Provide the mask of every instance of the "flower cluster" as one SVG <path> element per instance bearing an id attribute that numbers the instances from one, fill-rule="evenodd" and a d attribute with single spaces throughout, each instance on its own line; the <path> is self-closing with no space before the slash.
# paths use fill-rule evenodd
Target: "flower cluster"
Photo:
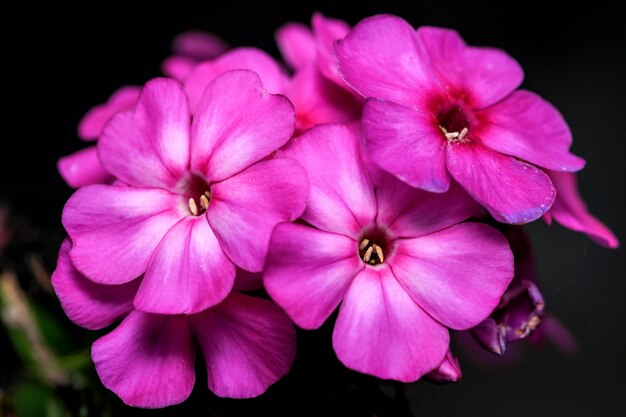
<path id="1" fill-rule="evenodd" d="M 585 161 L 569 152 L 572 136 L 559 111 L 535 93 L 518 89 L 524 76 L 519 63 L 499 49 L 469 46 L 452 30 L 430 27 L 416 29 L 400 18 L 386 14 L 367 18 L 351 29 L 345 22 L 315 14 L 310 27 L 292 22 L 275 33 L 290 74 L 268 54 L 254 48 L 230 48 L 215 36 L 196 32 L 180 35 L 174 42 L 174 54 L 162 64 L 165 77 L 117 90 L 107 102 L 90 110 L 78 126 L 79 137 L 96 144 L 59 160 L 59 173 L 76 190 L 63 209 L 63 224 L 69 236 L 62 245 L 52 283 L 68 318 L 88 329 L 102 329 L 121 319 L 121 324 L 93 344 L 92 357 L 101 382 L 129 405 L 154 408 L 181 403 L 193 388 L 196 347 L 206 362 L 209 389 L 220 397 L 256 397 L 288 372 L 296 354 L 296 326 L 316 330 L 338 309 L 332 340 L 338 359 L 350 369 L 381 378 L 409 382 L 425 377 L 437 381 L 457 381 L 461 376 L 460 364 L 450 351 L 450 330 L 468 330 L 488 350 L 502 355 L 507 343 L 529 336 L 541 323 L 545 308 L 529 262 L 529 248 L 520 225 L 542 218 L 585 233 L 604 246 L 617 247 L 617 240 L 605 226 L 588 213 L 576 189 L 575 173 Z"/>

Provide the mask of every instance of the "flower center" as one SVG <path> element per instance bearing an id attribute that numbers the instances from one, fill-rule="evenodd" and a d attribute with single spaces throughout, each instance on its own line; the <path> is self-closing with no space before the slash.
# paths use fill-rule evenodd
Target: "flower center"
<path id="1" fill-rule="evenodd" d="M 468 140 L 467 135 L 469 131 L 470 120 L 463 108 L 457 105 L 456 105 L 440 112 L 437 116 L 439 127 L 448 142 L 467 142 Z"/>
<path id="2" fill-rule="evenodd" d="M 390 256 L 390 246 L 387 238 L 384 232 L 382 232 L 375 230 L 371 230 L 363 234 L 358 246 L 358 252 L 361 259 L 368 265 L 376 265 L 384 263 L 386 255 Z"/>
<path id="3" fill-rule="evenodd" d="M 178 184 L 177 189 L 182 196 L 186 198 L 187 205 L 190 215 L 199 216 L 206 212 L 211 202 L 211 192 L 210 187 L 206 181 L 199 175 L 191 175 L 184 179 Z"/>

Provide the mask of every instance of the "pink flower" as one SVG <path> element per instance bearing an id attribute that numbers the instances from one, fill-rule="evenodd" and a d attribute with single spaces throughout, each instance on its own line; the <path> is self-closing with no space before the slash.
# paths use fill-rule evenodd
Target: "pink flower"
<path id="1" fill-rule="evenodd" d="M 194 366 L 195 344 L 199 345 L 206 361 L 209 389 L 221 397 L 246 398 L 260 395 L 272 384 L 288 372 L 295 355 L 295 332 L 287 316 L 273 303 L 234 292 L 218 305 L 193 315 L 162 315 L 146 313 L 133 309 L 133 299 L 141 283 L 141 278 L 119 285 L 103 285 L 92 282 L 75 269 L 70 259 L 71 240 L 66 239 L 61 248 L 56 269 L 52 276 L 52 284 L 68 317 L 77 324 L 90 329 L 101 329 L 124 317 L 120 326 L 93 343 L 92 354 L 96 370 L 104 385 L 115 393 L 127 404 L 138 407 L 155 408 L 176 404 L 185 400 L 191 392 L 195 378 Z"/>
<path id="2" fill-rule="evenodd" d="M 284 223 L 277 226 L 273 233 L 264 272 L 264 281 L 267 291 L 298 325 L 306 329 L 318 328 L 341 303 L 341 308 L 334 328 L 333 345 L 339 359 L 349 368 L 386 379 L 413 381 L 438 367 L 443 361 L 449 346 L 448 328 L 467 329 L 484 320 L 497 304 L 513 275 L 513 259 L 505 238 L 492 227 L 476 223 L 457 224 L 472 215 L 478 207 L 459 187 L 453 186 L 447 194 L 432 194 L 412 188 L 388 175 L 383 175 L 375 188 L 360 161 L 357 141 L 348 128 L 337 125 L 323 125 L 310 129 L 278 154 L 293 158 L 307 169 L 311 187 L 307 206 L 302 218 L 304 224 Z"/>
<path id="3" fill-rule="evenodd" d="M 518 63 L 502 51 L 491 48 L 468 47 L 455 31 L 425 26 L 416 31 L 405 20 L 389 15 L 381 15 L 363 20 L 342 40 L 336 42 L 336 55 L 340 71 L 348 84 L 367 99 L 363 112 L 363 127 L 367 144 L 372 160 L 385 170 L 412 186 L 434 192 L 444 192 L 450 187 L 450 175 L 458 182 L 499 221 L 509 223 L 524 223 L 537 219 L 549 209 L 555 199 L 555 190 L 548 176 L 534 165 L 557 171 L 577 171 L 585 165 L 583 160 L 568 152 L 572 139 L 568 126 L 555 108 L 536 94 L 522 90 L 514 91 L 522 81 L 523 73 Z"/>
<path id="4" fill-rule="evenodd" d="M 172 42 L 172 49 L 174 54 L 163 61 L 161 68 L 163 74 L 182 82 L 197 63 L 203 61 L 217 58 L 228 50 L 229 46 L 221 39 L 213 34 L 201 31 L 189 31 L 179 34 Z"/>
<path id="5" fill-rule="evenodd" d="M 78 136 L 85 141 L 94 141 L 98 139 L 105 125 L 113 115 L 123 111 L 130 110 L 136 103 L 141 91 L 141 87 L 131 86 L 125 86 L 114 92 L 106 103 L 96 106 L 89 110 L 80 122 L 78 128 Z M 58 159 L 57 167 L 61 176 L 71 187 L 76 188 L 86 185 L 102 183 L 110 183 L 113 179 L 112 175 L 103 168 L 98 159 L 95 145 Z"/>
<path id="6" fill-rule="evenodd" d="M 134 110 L 117 114 L 107 125 L 98 143 L 98 153 L 103 166 L 124 185 L 94 185 L 81 188 L 68 200 L 63 213 L 63 223 L 73 243 L 70 256 L 75 267 L 96 284 L 121 285 L 144 275 L 133 301 L 134 307 L 144 312 L 162 314 L 195 314 L 222 302 L 233 288 L 236 266 L 254 272 L 261 271 L 272 231 L 277 223 L 296 219 L 303 211 L 307 195 L 307 179 L 303 168 L 291 158 L 266 158 L 288 140 L 294 130 L 294 112 L 291 103 L 283 96 L 267 94 L 255 72 L 242 70 L 225 73 L 208 86 L 191 121 L 188 101 L 179 83 L 170 79 L 156 79 L 147 83 Z"/>
<path id="7" fill-rule="evenodd" d="M 549 225 L 553 219 L 567 228 L 587 234 L 592 240 L 601 245 L 610 248 L 617 248 L 619 245 L 619 241 L 609 228 L 594 216 L 588 212 L 587 208 L 578 191 L 577 184 L 577 180 L 575 174 L 563 172 L 549 171 L 548 173 L 556 189 L 557 195 L 554 203 L 549 212 L 544 215 L 544 218 Z"/>

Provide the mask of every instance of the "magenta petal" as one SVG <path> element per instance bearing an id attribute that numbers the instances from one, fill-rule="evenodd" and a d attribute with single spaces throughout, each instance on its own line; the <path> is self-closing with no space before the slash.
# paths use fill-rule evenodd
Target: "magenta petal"
<path id="1" fill-rule="evenodd" d="M 492 227 L 476 223 L 465 223 L 428 235 L 412 239 L 401 239 L 396 242 L 396 250 L 391 267 L 395 275 L 414 301 L 438 321 L 447 327 L 459 330 L 470 328 L 484 320 L 497 306 L 502 295 L 513 278 L 513 256 L 505 237 Z"/>
<path id="2" fill-rule="evenodd" d="M 262 270 L 272 231 L 278 223 L 296 220 L 304 210 L 308 193 L 308 184 L 305 171 L 296 161 L 288 158 L 277 158 L 257 163 L 239 174 L 212 186 L 212 198 L 207 213 L 208 220 L 224 251 L 237 266 L 252 272 L 258 272 Z"/>
<path id="3" fill-rule="evenodd" d="M 345 37 L 350 31 L 350 27 L 345 21 L 327 17 L 316 11 L 312 18 L 311 24 L 313 32 L 317 45 L 317 66 L 319 70 L 323 75 L 337 84 L 341 85 L 345 85 L 343 80 L 340 75 L 337 65 L 334 53 L 334 42 Z"/>
<path id="4" fill-rule="evenodd" d="M 58 160 L 57 167 L 60 174 L 67 184 L 74 188 L 78 188 L 87 185 L 111 182 L 113 179 L 112 175 L 103 168 L 98 158 L 96 146 L 92 146 L 63 157 Z"/>
<path id="5" fill-rule="evenodd" d="M 268 94 L 256 73 L 246 70 L 228 71 L 216 79 L 207 87 L 194 117 L 192 132 L 192 154 L 191 167 L 205 174 L 207 181 L 216 182 L 229 178 L 254 163 L 266 157 L 287 142 L 293 133 L 295 125 L 295 114 L 293 106 L 285 96 Z"/>
<path id="6" fill-rule="evenodd" d="M 316 47 L 317 47 L 311 31 L 307 26 L 301 23 L 287 23 L 278 29 L 275 34 L 276 40 L 282 56 L 285 62 L 293 69 L 298 69 L 305 66 L 315 60 L 317 52 Z"/>
<path id="7" fill-rule="evenodd" d="M 187 99 L 179 83 L 170 79 L 158 78 L 147 82 L 133 111 L 120 113 L 113 117 L 104 130 L 98 145 L 99 156 L 103 166 L 117 178 L 131 185 L 142 187 L 174 188 L 183 174 L 187 170 L 189 159 L 189 136 L 190 116 Z"/>
<path id="8" fill-rule="evenodd" d="M 222 54 L 228 50 L 228 45 L 222 39 L 211 33 L 196 30 L 192 30 L 181 33 L 175 37 L 172 43 L 172 50 L 177 54 L 189 57 L 199 61 L 214 58 Z"/>
<path id="9" fill-rule="evenodd" d="M 528 91 L 520 90 L 493 106 L 478 113 L 488 121 L 488 126 L 481 132 L 480 137 L 483 144 L 499 152 L 517 157 L 550 170 L 563 171 L 577 171 L 584 167 L 585 161 L 569 152 L 572 141 L 571 133 L 565 121 L 557 109 L 537 95 Z"/>
<path id="10" fill-rule="evenodd" d="M 251 272 L 244 270 L 240 268 L 236 268 L 236 273 L 235 280 L 233 288 L 234 291 L 252 291 L 264 288 L 263 287 L 263 283 L 262 274 L 258 272 Z"/>
<path id="11" fill-rule="evenodd" d="M 159 408 L 183 402 L 191 393 L 195 379 L 194 367 L 195 351 L 186 317 L 180 316 L 167 316 L 148 314 L 134 310 L 116 329 L 94 342 L 91 353 L 96 370 L 104 386 L 111 390 L 128 405 L 146 408 Z"/>
<path id="12" fill-rule="evenodd" d="M 132 310 L 132 301 L 139 284 L 138 280 L 120 285 L 105 285 L 95 284 L 86 278 L 75 269 L 69 257 L 69 252 L 72 246 L 71 242 L 67 237 L 63 242 L 60 250 L 56 268 L 51 277 L 51 283 L 65 313 L 74 323 L 91 330 L 101 329 L 109 325 Z"/>
<path id="13" fill-rule="evenodd" d="M 222 304 L 190 318 L 196 336 L 201 346 L 207 367 L 209 389 L 220 397 L 241 398 L 251 398 L 262 394 L 271 385 L 287 373 L 294 359 L 296 350 L 296 335 L 292 324 L 287 316 L 272 302 L 236 293 L 232 293 Z"/>
<path id="14" fill-rule="evenodd" d="M 575 174 L 570 173 L 549 171 L 548 173 L 557 191 L 556 199 L 551 209 L 547 214 L 551 215 L 557 222 L 570 229 L 584 233 L 600 245 L 610 248 L 617 248 L 619 245 L 619 241 L 609 228 L 588 212 L 587 208 L 578 191 L 577 184 L 577 180 Z"/>
<path id="15" fill-rule="evenodd" d="M 184 82 L 193 69 L 196 65 L 197 61 L 191 58 L 184 56 L 175 55 L 167 58 L 161 63 L 161 72 L 168 77 L 172 78 L 180 82 Z"/>
<path id="16" fill-rule="evenodd" d="M 295 159 L 306 169 L 311 187 L 306 210 L 303 215 L 303 219 L 315 226 L 326 231 L 341 233 L 356 238 L 363 228 L 375 218 L 376 210 L 373 187 L 360 159 L 358 146 L 355 137 L 346 126 L 328 124 L 312 128 L 294 140 L 280 154 Z"/>
<path id="17" fill-rule="evenodd" d="M 542 171 L 533 166 L 511 157 L 500 154 L 476 144 L 450 144 L 447 149 L 447 164 L 449 172 L 460 184 L 500 222 L 515 224 L 527 223 L 537 219 L 549 210 L 555 198 L 555 190 L 548 176 Z"/>
<path id="18" fill-rule="evenodd" d="M 452 355 L 452 352 L 448 351 L 443 362 L 439 366 L 439 367 L 427 374 L 426 377 L 432 381 L 440 383 L 444 383 L 457 382 L 461 379 L 462 373 L 458 359 Z"/>
<path id="19" fill-rule="evenodd" d="M 205 216 L 195 217 L 190 216 L 183 219 L 169 230 L 154 252 L 149 262 L 141 285 L 134 302 L 135 308 L 146 312 L 164 314 L 194 314 L 223 301 L 233 287 L 235 276 L 235 267 L 223 252 Z"/>
<path id="20" fill-rule="evenodd" d="M 414 382 L 426 373 L 438 367 L 448 350 L 449 336 L 447 329 L 435 321 L 414 302 L 400 285 L 387 267 L 374 269 L 366 268 L 355 278 L 341 306 L 333 335 L 333 345 L 338 358 L 348 368 L 385 379 L 392 379 L 404 382 Z"/>
<path id="21" fill-rule="evenodd" d="M 520 64 L 505 52 L 496 48 L 482 47 L 469 47 L 455 30 L 433 27 L 422 27 L 417 30 L 417 35 L 443 87 L 450 90 L 461 89 L 470 93 L 475 107 L 480 108 L 494 104 L 512 92 L 522 83 L 524 75 Z"/>
<path id="22" fill-rule="evenodd" d="M 254 71 L 261 78 L 264 88 L 269 92 L 274 94 L 284 92 L 288 83 L 288 78 L 279 65 L 273 58 L 263 51 L 255 48 L 238 48 L 230 51 L 213 61 L 204 62 L 195 66 L 186 79 L 184 88 L 189 98 L 190 106 L 192 113 L 195 113 L 202 96 L 207 86 L 218 76 L 228 71 L 242 69 Z"/>
<path id="23" fill-rule="evenodd" d="M 379 226 L 395 238 L 408 238 L 417 237 L 438 231 L 454 225 L 472 216 L 478 210 L 479 206 L 457 183 L 453 183 L 447 193 L 431 193 L 413 188 L 387 173 L 381 173 L 377 182 L 376 193 L 378 211 L 376 221 Z"/>
<path id="24" fill-rule="evenodd" d="M 441 131 L 431 115 L 387 101 L 374 99 L 368 99 L 364 105 L 362 122 L 365 139 L 371 159 L 383 169 L 414 187 L 433 192 L 444 192 L 448 189 L 450 181 L 445 162 L 446 141 L 442 139 Z"/>
<path id="25" fill-rule="evenodd" d="M 336 56 L 340 72 L 345 81 L 364 97 L 376 97 L 402 104 L 409 107 L 421 104 L 430 90 L 433 82 L 419 54 L 419 46 L 414 28 L 401 18 L 390 15 L 379 15 L 367 18 L 358 23 L 345 38 L 335 43 Z"/>
<path id="26" fill-rule="evenodd" d="M 295 106 L 297 118 L 297 131 L 302 132 L 317 124 L 326 123 L 347 123 L 356 121 L 360 119 L 361 104 L 349 93 L 320 74 L 315 65 L 309 65 L 298 70 L 292 78 L 288 91 L 288 97 Z"/>
<path id="27" fill-rule="evenodd" d="M 151 255 L 163 237 L 174 224 L 183 217 L 179 208 L 179 197 L 163 190 L 101 185 L 92 185 L 80 189 L 67 201 L 63 213 L 63 223 L 74 244 L 70 252 L 71 259 L 76 268 L 92 281 L 103 284 L 122 284 L 140 276 L 145 270 Z"/>
<path id="28" fill-rule="evenodd" d="M 340 303 L 352 280 L 363 266 L 358 256 L 358 245 L 356 241 L 341 234 L 330 233 L 297 224 L 284 223 L 277 226 L 273 234 L 264 271 L 264 282 L 267 292 L 285 310 L 298 326 L 307 329 L 317 328 L 325 321 Z"/>
<path id="29" fill-rule="evenodd" d="M 106 103 L 94 107 L 85 114 L 78 126 L 78 134 L 81 139 L 86 140 L 94 140 L 99 137 L 105 125 L 113 115 L 123 111 L 130 110 L 135 104 L 140 96 L 141 88 L 134 86 L 126 86 L 119 89 L 113 93 Z"/>

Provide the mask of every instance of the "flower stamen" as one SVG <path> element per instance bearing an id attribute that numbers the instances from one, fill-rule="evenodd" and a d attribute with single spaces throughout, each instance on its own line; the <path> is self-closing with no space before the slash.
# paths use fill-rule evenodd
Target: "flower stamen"
<path id="1" fill-rule="evenodd" d="M 384 262 L 384 253 L 383 248 L 379 245 L 370 241 L 370 239 L 364 238 L 360 243 L 358 248 L 361 257 L 363 261 L 371 265 L 375 265 Z"/>
<path id="2" fill-rule="evenodd" d="M 196 203 L 194 199 L 193 198 L 189 198 L 188 202 L 188 206 L 191 213 L 192 214 L 195 216 L 199 215 L 198 214 L 198 208 Z"/>

